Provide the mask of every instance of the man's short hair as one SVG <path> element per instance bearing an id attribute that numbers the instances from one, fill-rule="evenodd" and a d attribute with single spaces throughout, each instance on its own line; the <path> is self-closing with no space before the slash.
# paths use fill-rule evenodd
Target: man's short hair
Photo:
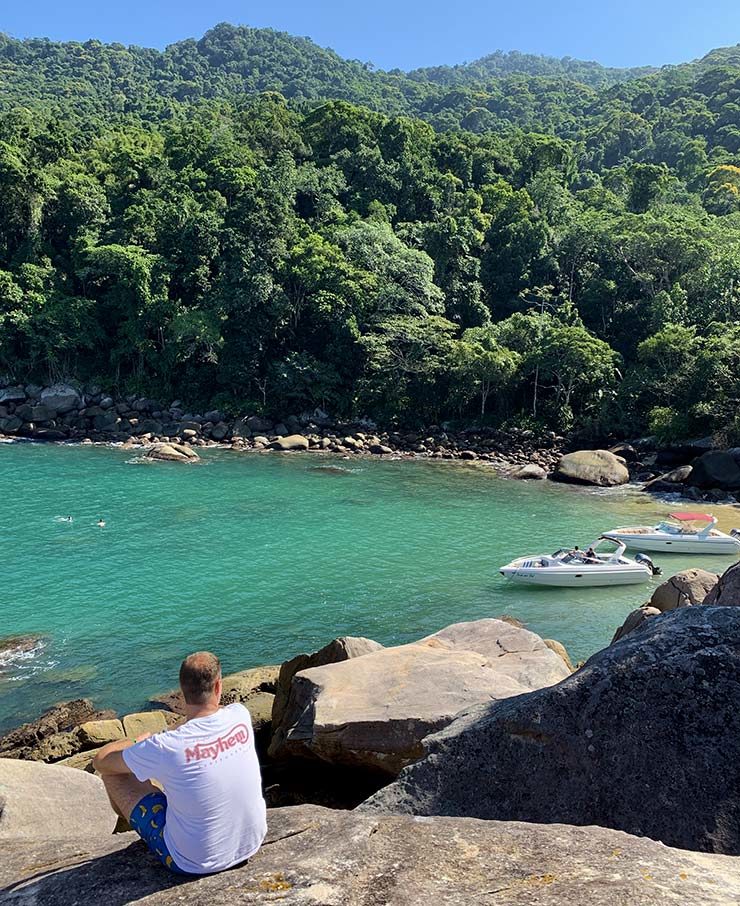
<path id="1" fill-rule="evenodd" d="M 179 675 L 179 681 L 186 703 L 191 704 L 203 704 L 212 696 L 217 681 L 221 675 L 221 665 L 218 657 L 209 652 L 201 651 L 192 654 L 185 658 L 181 665 Z"/>

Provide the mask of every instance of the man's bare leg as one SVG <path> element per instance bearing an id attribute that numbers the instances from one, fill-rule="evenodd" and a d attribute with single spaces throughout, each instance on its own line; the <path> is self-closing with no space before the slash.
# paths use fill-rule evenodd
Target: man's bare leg
<path id="1" fill-rule="evenodd" d="M 148 781 L 144 782 L 139 781 L 131 775 L 117 774 L 108 774 L 101 777 L 113 809 L 119 816 L 128 821 L 135 806 L 143 797 L 155 792 L 162 792 L 158 788 Z"/>

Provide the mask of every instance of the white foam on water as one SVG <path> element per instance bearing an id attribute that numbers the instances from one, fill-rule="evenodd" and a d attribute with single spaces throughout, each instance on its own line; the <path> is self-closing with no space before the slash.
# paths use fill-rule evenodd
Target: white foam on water
<path id="1" fill-rule="evenodd" d="M 48 647 L 48 639 L 39 639 L 32 647 L 21 650 L 12 647 L 0 652 L 0 678 L 4 681 L 15 682 L 27 679 L 32 676 L 51 667 L 56 666 L 56 662 L 40 657 Z"/>

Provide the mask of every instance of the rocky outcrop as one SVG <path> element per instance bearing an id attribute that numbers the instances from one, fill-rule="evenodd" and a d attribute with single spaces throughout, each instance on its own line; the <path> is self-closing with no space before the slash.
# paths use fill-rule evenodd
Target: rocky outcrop
<path id="1" fill-rule="evenodd" d="M 286 451 L 307 450 L 310 446 L 308 438 L 301 435 L 296 434 L 277 438 L 271 445 L 272 449 L 282 451 Z"/>
<path id="2" fill-rule="evenodd" d="M 80 725 L 78 731 L 81 743 L 86 747 L 101 747 L 107 743 L 123 739 L 126 735 L 122 722 L 117 719 L 100 720 L 88 721 Z"/>
<path id="3" fill-rule="evenodd" d="M 585 450 L 566 454 L 560 458 L 551 477 L 555 480 L 566 482 L 603 486 L 616 486 L 626 483 L 629 479 L 629 473 L 623 462 L 611 452 L 604 450 Z"/>
<path id="4" fill-rule="evenodd" d="M 528 463 L 512 470 L 508 475 L 511 478 L 519 480 L 544 480 L 547 476 L 545 469 L 538 465 L 533 463 Z"/>
<path id="5" fill-rule="evenodd" d="M 643 624 L 652 617 L 660 615 L 661 611 L 657 608 L 649 605 L 644 605 L 629 613 L 623 624 L 617 629 L 612 639 L 611 645 L 620 640 Z"/>
<path id="6" fill-rule="evenodd" d="M 372 640 L 362 637 L 345 636 L 333 640 L 317 651 L 310 654 L 300 654 L 281 665 L 277 680 L 272 715 L 272 723 L 275 741 L 272 751 L 278 750 L 282 744 L 284 731 L 282 724 L 285 713 L 289 706 L 294 710 L 298 707 L 290 702 L 294 675 L 307 669 L 345 661 L 382 649 L 380 644 Z"/>
<path id="7" fill-rule="evenodd" d="M 737 819 L 737 764 L 740 757 L 740 610 L 734 607 L 684 607 L 653 617 L 616 644 L 593 656 L 579 671 L 555 687 L 475 708 L 425 742 L 426 758 L 405 769 L 397 781 L 380 791 L 361 807 L 364 811 L 456 816 L 611 827 L 685 848 L 732 854 L 740 854 L 740 823 Z"/>
<path id="8" fill-rule="evenodd" d="M 740 489 L 740 466 L 735 458 L 731 453 L 724 451 L 710 451 L 700 456 L 694 461 L 689 483 L 697 488 L 706 489 L 736 490 Z"/>
<path id="9" fill-rule="evenodd" d="M 66 384 L 56 384 L 41 391 L 40 396 L 40 401 L 47 409 L 52 411 L 53 415 L 64 415 L 72 410 L 80 408 L 82 401 L 79 391 L 73 386 Z"/>
<path id="10" fill-rule="evenodd" d="M 736 563 L 727 569 L 715 585 L 708 593 L 703 603 L 707 605 L 730 606 L 740 606 L 740 563 Z"/>
<path id="11" fill-rule="evenodd" d="M 27 397 L 25 389 L 20 386 L 9 386 L 0 391 L 0 405 L 17 404 L 23 404 Z"/>
<path id="12" fill-rule="evenodd" d="M 115 827 L 116 820 L 103 785 L 98 777 L 64 767 L 41 765 L 36 763 L 0 758 L 0 850 L 4 853 L 7 842 L 12 839 L 25 841 L 27 846 L 29 839 L 40 837 L 56 841 L 77 836 L 110 835 Z"/>
<path id="13" fill-rule="evenodd" d="M 30 654 L 40 647 L 43 643 L 43 637 L 36 635 L 14 635 L 12 636 L 0 637 L 0 674 L 10 665 Z"/>
<path id="14" fill-rule="evenodd" d="M 276 730 L 269 752 L 278 757 L 294 756 L 313 757 L 332 763 L 394 774 L 422 755 L 422 738 L 449 723 L 457 713 L 478 703 L 514 696 L 558 682 L 571 673 L 560 655 L 548 648 L 539 636 L 500 620 L 489 619 L 453 625 L 414 644 L 379 650 L 348 661 L 302 670 L 293 677 L 288 705 Z"/>
<path id="15" fill-rule="evenodd" d="M 719 580 L 719 576 L 706 570 L 693 568 L 679 572 L 657 587 L 653 593 L 649 602 L 651 606 L 663 612 L 677 608 L 702 604 L 707 596 L 717 584 Z"/>
<path id="16" fill-rule="evenodd" d="M 54 706 L 35 721 L 28 723 L 0 738 L 0 757 L 50 763 L 64 762 L 68 766 L 86 768 L 97 748 L 109 742 L 126 738 L 133 738 L 145 732 L 158 733 L 182 722 L 179 716 L 163 710 L 154 710 L 126 715 L 122 720 L 118 719 L 113 711 L 96 711 L 89 700 L 83 699 Z"/>
<path id="17" fill-rule="evenodd" d="M 562 643 L 556 640 L 548 639 L 544 639 L 544 644 L 561 658 L 570 672 L 574 672 L 575 668 L 565 647 Z"/>
<path id="18" fill-rule="evenodd" d="M 740 899 L 740 868 L 733 858 L 670 849 L 652 841 L 601 828 L 583 828 L 444 818 L 417 821 L 407 817 L 378 817 L 306 806 L 268 811 L 268 835 L 262 849 L 246 864 L 230 871 L 197 879 L 178 878 L 164 871 L 132 833 L 100 838 L 89 835 L 51 843 L 42 839 L 4 842 L 0 878 L 7 906 L 77 906 L 81 903 L 102 903 L 117 906 L 145 901 L 148 906 L 172 906 L 187 903 L 197 906 L 255 906 L 275 902 L 291 906 L 451 906 L 534 906 L 618 906 L 665 906 L 688 902 L 708 906 L 734 906 Z"/>
<path id="19" fill-rule="evenodd" d="M 647 620 L 661 613 L 684 607 L 701 605 L 708 602 L 707 598 L 717 586 L 719 579 L 718 575 L 702 569 L 690 569 L 679 572 L 656 588 L 649 602 L 629 614 L 622 626 L 618 628 L 612 640 L 612 645 L 640 626 Z"/>
<path id="20" fill-rule="evenodd" d="M 189 412 L 179 399 L 169 403 L 132 395 L 114 398 L 95 386 L 57 385 L 51 387 L 4 385 L 0 377 L 0 434 L 47 441 L 122 442 L 125 449 L 159 443 L 182 443 L 188 447 L 229 444 L 233 451 L 285 450 L 327 452 L 344 456 L 369 454 L 456 460 L 474 459 L 504 470 L 529 463 L 549 471 L 558 459 L 564 439 L 550 431 L 538 434 L 526 429 L 469 428 L 452 433 L 435 426 L 422 433 L 389 431 L 375 433 L 375 426 L 363 420 L 349 423 L 336 422 L 320 409 L 275 420 L 254 414 L 236 416 L 214 409 L 201 413 Z"/>
<path id="21" fill-rule="evenodd" d="M 125 716 L 122 721 L 124 734 L 127 738 L 135 739 L 146 732 L 152 735 L 165 731 L 169 728 L 163 711 L 154 711 L 133 713 Z"/>
<path id="22" fill-rule="evenodd" d="M 175 443 L 158 443 L 151 446 L 145 453 L 146 458 L 156 460 L 182 462 L 195 462 L 199 460 L 197 452 L 187 445 Z"/>
<path id="23" fill-rule="evenodd" d="M 632 462 L 639 459 L 639 454 L 636 448 L 632 444 L 625 442 L 621 442 L 610 447 L 608 451 L 626 462 Z"/>
<path id="24" fill-rule="evenodd" d="M 93 765 L 93 760 L 103 746 L 101 745 L 93 748 L 83 750 L 61 760 L 55 763 L 54 766 L 70 768 L 91 773 L 95 773 Z"/>
<path id="25" fill-rule="evenodd" d="M 684 486 L 691 476 L 693 469 L 692 465 L 682 465 L 649 481 L 643 486 L 643 490 L 653 493 L 659 494 L 674 493 L 684 493 Z"/>
<path id="26" fill-rule="evenodd" d="M 0 757 L 25 759 L 40 761 L 55 761 L 74 754 L 81 748 L 75 731 L 78 727 L 88 721 L 114 718 L 116 713 L 109 711 L 97 711 L 89 699 L 80 699 L 57 705 L 48 710 L 37 719 L 23 725 L 0 738 Z"/>

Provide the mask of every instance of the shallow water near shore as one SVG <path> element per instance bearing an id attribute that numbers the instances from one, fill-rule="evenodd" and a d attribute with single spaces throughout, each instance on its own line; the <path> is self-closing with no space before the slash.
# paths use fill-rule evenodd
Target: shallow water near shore
<path id="1" fill-rule="evenodd" d="M 181 657 L 198 647 L 217 651 L 227 672 L 280 661 L 302 651 L 311 651 L 341 634 L 365 635 L 387 645 L 408 642 L 457 621 L 512 614 L 537 633 L 563 642 L 574 660 L 584 659 L 608 643 L 627 613 L 650 596 L 651 585 L 571 590 L 508 585 L 497 568 L 515 557 L 593 541 L 601 532 L 620 524 L 650 523 L 672 508 L 632 489 L 597 490 L 539 482 L 510 482 L 483 466 L 354 457 L 348 460 L 309 454 L 240 454 L 227 450 L 206 450 L 199 465 L 137 462 L 131 451 L 107 447 L 0 444 L 0 551 L 0 636 L 38 634 L 43 640 L 16 658 L 0 659 L 0 733 L 60 700 L 88 696 L 99 706 L 131 711 L 145 704 L 150 695 L 174 687 Z M 691 565 L 722 572 L 733 558 L 654 555 L 666 577 Z M 740 523 L 740 511 L 714 506 L 723 529 Z"/>

